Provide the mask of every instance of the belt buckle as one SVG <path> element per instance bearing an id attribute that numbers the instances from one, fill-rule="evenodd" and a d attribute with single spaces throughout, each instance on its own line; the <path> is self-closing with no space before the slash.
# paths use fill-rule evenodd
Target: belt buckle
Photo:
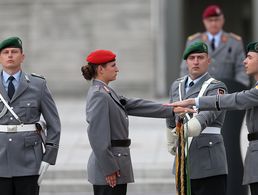
<path id="1" fill-rule="evenodd" d="M 8 125 L 7 128 L 7 132 L 17 132 L 17 125 Z"/>

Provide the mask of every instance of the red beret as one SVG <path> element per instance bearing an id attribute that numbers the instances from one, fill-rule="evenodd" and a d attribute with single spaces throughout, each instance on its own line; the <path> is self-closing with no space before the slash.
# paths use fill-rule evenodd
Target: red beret
<path id="1" fill-rule="evenodd" d="M 108 50 L 96 50 L 92 52 L 87 56 L 86 61 L 90 63 L 97 64 L 104 64 L 115 60 L 116 56 L 117 55 L 112 52 Z"/>
<path id="2" fill-rule="evenodd" d="M 202 18 L 203 16 L 203 19 L 210 17 L 218 16 L 222 15 L 222 11 L 218 5 L 211 5 L 207 7 L 206 8 L 203 13 Z"/>

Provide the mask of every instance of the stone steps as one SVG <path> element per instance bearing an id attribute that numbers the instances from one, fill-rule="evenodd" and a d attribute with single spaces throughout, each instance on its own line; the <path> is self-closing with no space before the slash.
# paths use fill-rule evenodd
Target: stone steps
<path id="1" fill-rule="evenodd" d="M 50 194 L 61 193 L 69 193 L 67 192 L 73 193 L 88 192 L 88 193 L 92 192 L 92 186 L 87 180 L 86 172 L 83 170 L 51 170 L 47 172 L 46 176 L 43 181 L 41 187 L 41 192 Z M 133 192 L 145 192 L 149 191 L 154 192 L 166 192 L 175 191 L 175 186 L 174 179 L 170 172 L 166 169 L 152 169 L 148 170 L 134 170 L 135 178 L 135 184 L 128 184 L 128 191 Z"/>

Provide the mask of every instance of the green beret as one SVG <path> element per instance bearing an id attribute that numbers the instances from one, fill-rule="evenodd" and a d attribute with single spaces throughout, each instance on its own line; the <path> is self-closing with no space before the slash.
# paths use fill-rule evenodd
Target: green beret
<path id="1" fill-rule="evenodd" d="M 248 44 L 247 47 L 247 52 L 254 52 L 258 53 L 258 42 L 252 42 Z"/>
<path id="2" fill-rule="evenodd" d="M 20 38 L 16 37 L 12 37 L 8 38 L 4 40 L 0 43 L 0 51 L 6 48 L 11 48 L 9 47 L 18 48 L 22 49 L 22 42 Z"/>
<path id="3" fill-rule="evenodd" d="M 184 52 L 183 55 L 183 59 L 186 60 L 189 55 L 193 53 L 207 53 L 208 55 L 208 47 L 204 42 L 200 41 L 197 41 L 187 47 Z"/>

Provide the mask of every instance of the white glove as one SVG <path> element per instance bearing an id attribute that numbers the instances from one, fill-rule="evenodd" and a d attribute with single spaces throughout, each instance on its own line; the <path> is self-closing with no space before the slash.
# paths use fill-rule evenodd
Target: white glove
<path id="1" fill-rule="evenodd" d="M 197 118 L 196 117 L 192 117 L 194 118 L 191 118 L 188 122 L 184 124 L 185 136 L 188 137 L 195 137 L 200 135 L 202 128 L 201 130 L 201 125 Z"/>
<path id="2" fill-rule="evenodd" d="M 45 174 L 50 164 L 46 162 L 42 161 L 40 167 L 39 172 L 38 185 L 40 186 L 41 183 L 43 179 L 43 177 Z"/>
<path id="3" fill-rule="evenodd" d="M 173 155 L 177 154 L 176 153 L 176 151 L 178 144 L 178 137 L 176 133 L 176 128 L 172 129 L 168 128 L 166 129 L 167 133 L 167 142 L 168 152 L 172 154 Z"/>

